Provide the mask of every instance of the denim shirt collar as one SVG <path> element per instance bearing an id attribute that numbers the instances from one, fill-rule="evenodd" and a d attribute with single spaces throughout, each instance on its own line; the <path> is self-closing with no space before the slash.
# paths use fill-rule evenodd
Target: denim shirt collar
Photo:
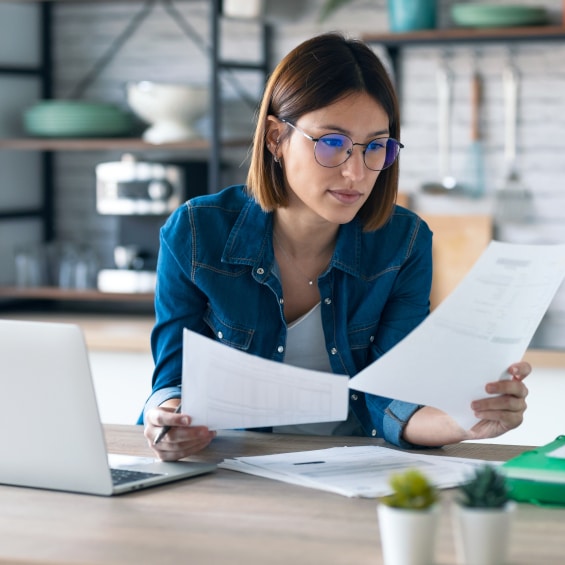
<path id="1" fill-rule="evenodd" d="M 251 197 L 242 208 L 237 220 L 228 237 L 222 256 L 222 262 L 234 264 L 244 264 L 253 267 L 255 271 L 263 265 L 265 279 L 274 266 L 274 257 L 272 240 L 273 212 L 264 212 Z M 357 277 L 362 276 L 361 263 L 361 253 L 363 232 L 361 223 L 355 218 L 351 223 L 340 225 L 336 246 L 329 267 L 334 267 Z"/>

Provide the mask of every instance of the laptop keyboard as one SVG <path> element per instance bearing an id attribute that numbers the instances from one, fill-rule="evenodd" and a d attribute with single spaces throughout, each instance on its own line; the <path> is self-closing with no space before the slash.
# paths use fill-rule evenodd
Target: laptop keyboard
<path id="1" fill-rule="evenodd" d="M 111 468 L 112 483 L 116 486 L 118 486 L 123 484 L 154 477 L 160 476 L 160 474 L 140 471 L 129 470 L 125 469 Z"/>

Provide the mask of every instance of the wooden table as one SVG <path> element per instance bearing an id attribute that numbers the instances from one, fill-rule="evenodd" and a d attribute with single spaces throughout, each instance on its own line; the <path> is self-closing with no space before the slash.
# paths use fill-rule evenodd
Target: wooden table
<path id="1" fill-rule="evenodd" d="M 374 500 L 354 499 L 262 478 L 221 469 L 215 473 L 143 491 L 110 498 L 0 486 L 0 563 L 103 564 L 280 565 L 380 565 L 382 561 Z M 509 565 L 557 565 L 565 562 L 565 509 L 552 509 L 520 504 L 514 523 Z M 365 438 L 334 438 L 289 436 L 241 432 L 221 432 L 209 449 L 194 459 L 217 462 L 229 457 L 323 448 L 333 446 L 370 444 L 382 445 L 382 441 Z M 141 428 L 133 426 L 106 426 L 109 451 L 136 454 L 149 454 Z M 516 455 L 524 449 L 516 446 L 462 444 L 427 453 L 500 460 Z M 453 541 L 449 512 L 453 491 L 442 491 L 442 512 L 436 553 L 438 564 L 455 564 Z"/>

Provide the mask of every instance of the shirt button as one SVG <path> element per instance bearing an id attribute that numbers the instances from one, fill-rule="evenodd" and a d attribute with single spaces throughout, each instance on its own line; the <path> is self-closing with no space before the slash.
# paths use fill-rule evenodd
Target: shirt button
<path id="1" fill-rule="evenodd" d="M 263 275 L 265 271 L 264 270 L 263 268 L 259 267 L 256 272 L 258 273 L 256 274 Z"/>
<path id="2" fill-rule="evenodd" d="M 357 394 L 352 394 L 351 397 L 352 400 L 356 401 L 358 398 Z"/>
<path id="3" fill-rule="evenodd" d="M 325 297 L 324 302 L 326 305 L 330 305 L 332 302 L 331 298 L 326 298 Z"/>
<path id="4" fill-rule="evenodd" d="M 279 353 L 283 353 L 284 352 L 284 348 L 281 344 L 280 346 L 278 346 L 277 350 Z"/>
<path id="5" fill-rule="evenodd" d="M 334 346 L 330 351 L 332 355 L 336 355 L 337 354 L 337 350 Z"/>
<path id="6" fill-rule="evenodd" d="M 373 343 L 375 338 L 372 334 L 370 337 L 370 342 Z"/>
<path id="7" fill-rule="evenodd" d="M 223 333 L 222 331 L 218 331 L 217 333 L 217 337 L 220 339 L 223 339 Z"/>
<path id="8" fill-rule="evenodd" d="M 377 432 L 374 428 L 371 432 L 371 434 L 374 438 L 375 437 L 377 436 Z"/>
<path id="9" fill-rule="evenodd" d="M 279 302 L 281 305 L 284 304 L 284 300 L 282 297 L 280 300 L 279 298 Z"/>

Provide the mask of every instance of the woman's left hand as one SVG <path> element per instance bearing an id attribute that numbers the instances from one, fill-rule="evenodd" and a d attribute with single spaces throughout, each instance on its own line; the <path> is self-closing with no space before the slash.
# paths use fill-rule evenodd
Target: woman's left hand
<path id="1" fill-rule="evenodd" d="M 524 413 L 527 407 L 526 400 L 528 390 L 523 381 L 531 372 L 531 366 L 526 362 L 519 362 L 510 366 L 507 372 L 511 375 L 510 379 L 487 383 L 486 392 L 495 396 L 473 401 L 471 405 L 476 417 L 481 420 L 468 431 L 469 437 L 465 439 L 477 440 L 496 437 L 519 426 L 523 420 Z"/>

